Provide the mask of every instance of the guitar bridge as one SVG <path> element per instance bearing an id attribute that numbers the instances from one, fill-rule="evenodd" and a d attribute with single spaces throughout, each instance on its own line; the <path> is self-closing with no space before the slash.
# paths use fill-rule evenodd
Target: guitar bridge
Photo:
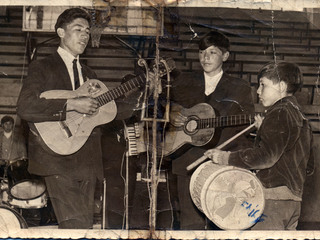
<path id="1" fill-rule="evenodd" d="M 72 134 L 69 128 L 65 122 L 63 121 L 59 121 L 59 124 L 61 128 L 65 134 L 67 138 L 73 137 L 72 136 Z"/>

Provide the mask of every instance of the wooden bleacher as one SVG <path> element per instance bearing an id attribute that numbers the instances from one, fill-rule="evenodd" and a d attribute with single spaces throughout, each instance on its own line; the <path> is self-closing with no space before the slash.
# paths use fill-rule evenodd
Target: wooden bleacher
<path id="1" fill-rule="evenodd" d="M 306 87 L 314 96 L 315 79 L 318 74 L 318 68 L 320 41 L 320 34 L 316 31 L 310 29 L 310 24 L 305 13 L 273 11 L 273 21 L 271 11 L 261 10 L 242 10 L 202 8 L 196 11 L 192 8 L 173 8 L 166 11 L 168 20 L 171 12 L 178 13 L 174 22 L 179 25 L 174 28 L 179 30 L 174 37 L 174 41 L 170 41 L 170 37 L 161 39 L 160 48 L 162 54 L 172 56 L 176 61 L 179 68 L 184 71 L 190 71 L 199 69 L 197 44 L 200 36 L 212 29 L 218 29 L 226 34 L 231 40 L 231 55 L 226 65 L 227 71 L 234 75 L 245 78 L 255 86 L 256 82 L 256 73 L 263 64 L 273 60 L 275 56 L 280 60 L 294 61 L 300 66 L 306 78 Z M 1 43 L 0 53 L 3 57 L 0 61 L 1 84 L 6 84 L 3 89 L 7 89 L 11 83 L 19 84 L 26 75 L 28 63 L 26 56 L 26 41 L 27 33 L 22 31 L 22 7 L 8 7 L 10 19 L 1 19 L 0 39 Z M 99 77 L 106 82 L 112 82 L 115 86 L 125 74 L 132 73 L 137 56 L 133 51 L 124 46 L 112 36 L 103 35 L 100 48 L 94 48 L 88 47 L 83 57 L 89 66 L 96 70 Z M 123 37 L 133 45 L 142 43 L 143 47 L 136 50 L 144 57 L 148 56 L 148 46 L 154 40 L 129 37 Z M 56 48 L 58 43 L 57 39 L 39 46 L 36 57 L 41 58 L 53 52 Z M 47 40 L 55 35 L 52 33 L 31 33 L 38 44 Z M 193 38 L 193 31 L 198 34 L 198 38 Z M 306 104 L 313 104 L 312 101 Z"/>
<path id="2" fill-rule="evenodd" d="M 223 32 L 229 37 L 231 44 L 231 54 L 225 65 L 225 70 L 232 75 L 246 79 L 251 83 L 254 96 L 257 85 L 256 75 L 260 67 L 273 59 L 291 61 L 295 62 L 300 66 L 305 78 L 305 84 L 299 95 L 305 109 L 316 109 L 320 103 L 318 78 L 319 72 L 320 32 L 311 28 L 306 13 L 302 12 L 290 12 L 258 10 L 211 8 L 183 8 L 170 8 L 165 11 L 165 25 L 173 29 L 165 29 L 165 35 L 160 40 L 160 55 L 173 57 L 178 68 L 183 71 L 193 71 L 201 68 L 198 59 L 198 42 L 200 37 L 210 30 L 218 29 Z M 27 76 L 28 60 L 26 48 L 28 33 L 22 31 L 22 7 L 7 7 L 7 16 L 0 17 L 0 53 L 2 57 L 0 61 L 0 79 L 1 91 L 0 114 L 14 114 L 16 102 L 23 78 Z M 136 49 L 136 53 L 124 45 L 111 35 L 102 35 L 100 48 L 93 48 L 89 45 L 82 59 L 95 70 L 98 76 L 107 86 L 112 88 L 120 84 L 122 77 L 133 72 L 139 54 L 143 57 L 152 57 L 154 39 L 149 37 L 129 36 L 120 36 L 120 38 L 128 43 Z M 30 35 L 35 43 L 39 45 L 37 51 L 37 58 L 42 58 L 56 50 L 58 43 L 58 39 L 54 39 L 43 44 L 40 44 L 55 36 L 55 33 L 45 33 L 37 32 Z M 315 131 L 319 132 L 319 127 L 315 127 Z"/>

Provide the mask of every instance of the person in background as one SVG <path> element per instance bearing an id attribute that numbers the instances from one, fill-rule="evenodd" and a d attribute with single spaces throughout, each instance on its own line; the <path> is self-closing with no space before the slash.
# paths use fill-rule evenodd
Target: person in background
<path id="1" fill-rule="evenodd" d="M 27 147 L 25 139 L 21 132 L 17 128 L 16 130 L 14 119 L 10 116 L 5 115 L 1 120 L 1 125 L 2 129 L 0 132 L 0 146 L 1 152 L 0 150 L 1 157 L 0 155 L 1 163 L 1 176 L 3 176 L 5 167 L 8 167 L 13 164 L 20 166 L 22 162 L 26 161 L 27 157 Z"/>
<path id="2" fill-rule="evenodd" d="M 0 134 L 1 148 L 1 159 L 4 160 L 14 161 L 27 159 L 26 142 L 24 137 L 19 130 L 15 130 L 15 125 L 14 120 L 12 117 L 8 116 L 4 116 L 1 120 L 1 126 L 3 129 Z"/>
<path id="3" fill-rule="evenodd" d="M 254 230 L 295 230 L 298 224 L 301 208 L 301 204 L 304 185 L 307 173 L 311 174 L 313 170 L 312 139 L 312 130 L 307 119 L 304 115 L 296 99 L 293 95 L 302 85 L 302 76 L 299 68 L 296 64 L 287 62 L 272 62 L 262 67 L 258 75 L 259 85 L 257 92 L 262 105 L 267 108 L 264 119 L 260 116 L 256 116 L 256 123 L 258 130 L 254 145 L 252 148 L 246 148 L 236 151 L 223 151 L 216 149 L 209 150 L 204 154 L 208 157 L 215 163 L 223 165 L 229 165 L 257 171 L 256 175 L 263 185 L 265 200 L 265 206 L 263 214 L 263 220 L 259 221 L 251 228 Z"/>

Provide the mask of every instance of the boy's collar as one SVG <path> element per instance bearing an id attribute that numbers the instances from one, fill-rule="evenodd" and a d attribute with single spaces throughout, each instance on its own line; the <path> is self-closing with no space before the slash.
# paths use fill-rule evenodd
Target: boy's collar
<path id="1" fill-rule="evenodd" d="M 221 71 L 215 75 L 213 76 L 209 76 L 205 71 L 204 74 L 205 78 L 209 78 L 209 79 L 213 78 L 217 78 L 222 77 L 223 73 L 223 72 L 222 68 Z"/>
<path id="2" fill-rule="evenodd" d="M 289 95 L 291 96 L 286 96 L 282 98 L 277 101 L 271 106 L 267 109 L 270 109 L 277 105 L 282 104 L 280 103 L 285 103 L 289 102 L 295 105 L 298 105 L 298 103 L 296 99 L 293 95 Z"/>

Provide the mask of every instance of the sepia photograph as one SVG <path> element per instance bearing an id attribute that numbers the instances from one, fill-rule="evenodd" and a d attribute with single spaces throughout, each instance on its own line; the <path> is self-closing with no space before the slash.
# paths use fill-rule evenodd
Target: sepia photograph
<path id="1" fill-rule="evenodd" d="M 320 239 L 320 62 L 320 3 L 312 0 L 80 0 L 52 0 L 47 3 L 37 0 L 4 0 L 0 6 L 0 238 L 107 239 Z"/>

